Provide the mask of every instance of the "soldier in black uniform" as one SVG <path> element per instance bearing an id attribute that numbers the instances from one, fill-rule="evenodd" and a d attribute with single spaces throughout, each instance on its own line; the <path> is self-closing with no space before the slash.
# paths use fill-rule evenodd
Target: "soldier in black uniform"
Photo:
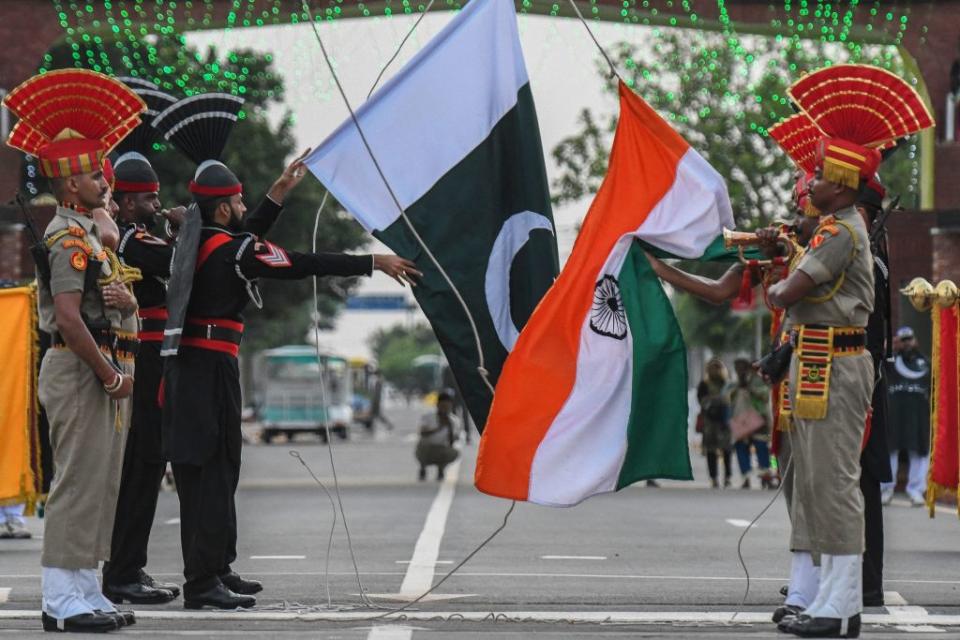
<path id="1" fill-rule="evenodd" d="M 113 165 L 116 178 L 114 200 L 119 207 L 118 220 L 121 230 L 117 254 L 123 264 L 140 269 L 143 279 L 134 284 L 134 292 L 139 303 L 140 329 L 138 333 L 140 348 L 136 358 L 137 377 L 134 387 L 130 435 L 127 439 L 111 548 L 111 557 L 103 572 L 103 593 L 117 604 L 125 600 L 135 604 L 163 604 L 181 593 L 177 584 L 157 583 L 145 570 L 149 537 L 156 510 L 158 494 L 166 465 L 160 446 L 160 409 L 157 398 L 162 371 L 160 348 L 166 316 L 166 280 L 169 276 L 173 248 L 171 244 L 148 231 L 160 209 L 159 180 L 148 160 L 138 152 L 128 152 L 119 157 Z M 182 220 L 183 211 L 182 207 L 167 213 L 170 218 Z"/>
<path id="2" fill-rule="evenodd" d="M 883 606 L 884 602 L 882 581 L 884 542 L 881 489 L 881 483 L 890 481 L 892 476 L 887 445 L 887 386 L 883 364 L 888 359 L 891 340 L 889 272 L 885 232 L 876 233 L 873 227 L 881 211 L 886 190 L 875 176 L 865 184 L 856 207 L 871 230 L 871 250 L 874 262 L 875 303 L 866 328 L 866 348 L 872 355 L 875 372 L 875 381 L 871 405 L 870 431 L 861 454 L 861 467 L 860 488 L 864 498 L 865 546 L 863 561 L 863 606 Z"/>
<path id="3" fill-rule="evenodd" d="M 284 196 L 303 178 L 305 153 L 287 168 L 254 212 L 245 216 L 241 182 L 224 164 L 211 160 L 201 163 L 189 188 L 196 198 L 179 233 L 168 294 L 169 315 L 161 354 L 168 356 L 163 381 L 163 453 L 173 464 L 181 507 L 181 536 L 185 568 L 184 605 L 187 609 L 252 607 L 257 601 L 250 595 L 263 589 L 258 581 L 244 580 L 229 567 L 235 559 L 237 534 L 234 497 L 239 477 L 241 445 L 241 400 L 237 357 L 244 326 L 242 313 L 249 300 L 259 307 L 258 278 L 297 279 L 321 275 L 349 276 L 370 275 L 377 268 L 403 283 L 419 275 L 411 261 L 388 255 L 311 254 L 288 251 L 263 239 L 281 212 Z"/>

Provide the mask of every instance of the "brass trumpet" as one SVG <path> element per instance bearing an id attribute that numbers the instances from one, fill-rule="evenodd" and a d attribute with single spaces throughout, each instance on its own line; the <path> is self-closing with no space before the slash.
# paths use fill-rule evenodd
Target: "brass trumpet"
<path id="1" fill-rule="evenodd" d="M 750 261 L 745 258 L 744 251 L 745 248 L 758 246 L 760 242 L 756 232 L 751 232 L 737 231 L 724 228 L 722 233 L 724 248 L 729 250 L 735 247 L 738 249 L 739 257 L 740 261 L 747 265 Z M 776 243 L 784 248 L 785 252 L 784 259 L 789 262 L 795 255 L 797 250 L 797 244 L 786 234 L 781 232 L 777 238 Z M 757 260 L 755 263 L 761 266 L 768 266 L 775 262 L 771 259 Z"/>

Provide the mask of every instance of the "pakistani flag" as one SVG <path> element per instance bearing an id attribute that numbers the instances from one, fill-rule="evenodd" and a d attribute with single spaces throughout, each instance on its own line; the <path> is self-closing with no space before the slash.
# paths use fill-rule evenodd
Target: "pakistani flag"
<path id="1" fill-rule="evenodd" d="M 472 416 L 479 428 L 485 424 L 492 396 L 477 370 L 481 360 L 469 319 L 453 292 L 401 218 L 394 195 L 419 235 L 459 290 L 474 319 L 491 385 L 496 383 L 502 366 L 521 329 L 559 271 L 553 220 L 537 119 L 519 39 L 512 0 L 473 0 L 389 82 L 356 112 L 377 164 L 372 160 L 354 122 L 348 119 L 306 159 L 307 166 L 359 222 L 400 256 L 413 260 L 425 275 L 413 292 L 436 333 Z M 381 170 L 394 194 L 385 186 Z"/>

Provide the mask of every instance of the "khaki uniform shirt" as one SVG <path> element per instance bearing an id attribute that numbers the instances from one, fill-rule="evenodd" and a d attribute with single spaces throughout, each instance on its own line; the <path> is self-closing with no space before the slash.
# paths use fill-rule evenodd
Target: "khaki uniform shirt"
<path id="1" fill-rule="evenodd" d="M 115 330 L 121 328 L 121 315 L 120 310 L 104 307 L 99 287 L 92 287 L 84 291 L 84 285 L 88 263 L 97 259 L 102 250 L 99 229 L 92 218 L 68 208 L 58 206 L 56 214 L 45 231 L 44 238 L 48 243 L 50 278 L 49 286 L 38 278 L 38 308 L 40 329 L 49 333 L 57 331 L 53 297 L 60 293 L 83 292 L 80 311 L 86 323 L 96 326 L 101 323 L 105 329 L 107 322 Z M 49 243 L 52 237 L 70 228 L 75 230 Z M 98 278 L 110 273 L 108 265 Z"/>
<path id="2" fill-rule="evenodd" d="M 791 325 L 814 324 L 837 327 L 865 327 L 874 304 L 874 279 L 872 255 L 869 246 L 869 235 L 862 218 L 854 207 L 850 207 L 834 214 L 835 219 L 843 224 L 821 225 L 796 268 L 808 275 L 817 285 L 807 297 L 790 307 L 788 314 Z M 852 236 L 845 224 L 854 230 Z M 819 302 L 816 298 L 830 298 Z"/>

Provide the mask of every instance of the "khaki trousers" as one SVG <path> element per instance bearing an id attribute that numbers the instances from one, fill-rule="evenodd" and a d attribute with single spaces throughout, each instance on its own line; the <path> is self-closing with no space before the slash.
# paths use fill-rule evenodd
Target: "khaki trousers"
<path id="1" fill-rule="evenodd" d="M 45 567 L 68 569 L 97 569 L 99 561 L 108 561 L 127 429 L 116 427 L 117 403 L 108 397 L 94 373 L 78 356 L 65 349 L 49 349 L 42 360 L 39 381 L 39 399 L 46 411 L 50 428 L 50 441 L 53 455 L 54 473 L 45 509 L 45 523 L 41 564 Z M 123 427 L 129 425 L 129 400 L 120 401 L 119 411 Z M 126 372 L 133 372 L 131 363 L 123 365 Z"/>
<path id="2" fill-rule="evenodd" d="M 793 414 L 793 429 L 789 434 L 794 469 L 791 548 L 796 551 L 807 551 L 835 555 L 860 555 L 864 549 L 864 505 L 859 483 L 861 469 L 860 454 L 867 412 L 871 398 L 874 378 L 872 358 L 868 352 L 856 355 L 838 356 L 833 357 L 826 419 L 818 420 L 802 419 Z M 793 406 L 796 407 L 796 398 L 798 361 L 795 357 L 791 366 L 790 383 Z"/>

